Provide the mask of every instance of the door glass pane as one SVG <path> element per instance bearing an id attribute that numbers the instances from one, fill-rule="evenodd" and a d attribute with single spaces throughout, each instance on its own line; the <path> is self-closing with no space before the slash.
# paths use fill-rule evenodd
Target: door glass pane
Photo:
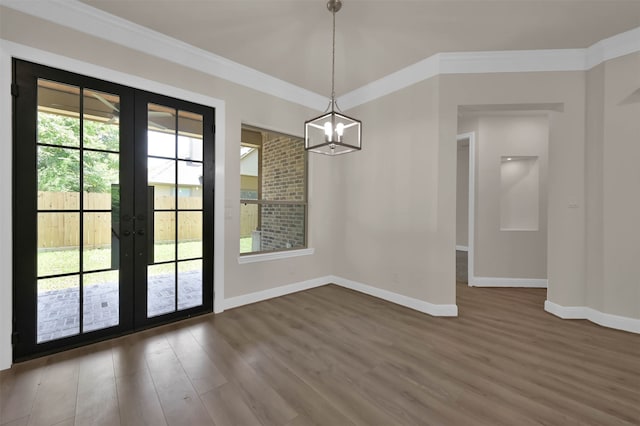
<path id="1" fill-rule="evenodd" d="M 154 158 L 148 158 L 148 185 L 153 188 L 154 195 L 153 200 L 149 200 L 149 202 L 153 201 L 153 209 L 158 210 L 175 209 L 175 199 L 176 195 L 175 186 L 176 181 L 175 168 L 175 160 L 158 159 Z"/>
<path id="2" fill-rule="evenodd" d="M 176 124 L 175 119 L 176 111 L 175 109 L 153 104 L 148 104 L 148 155 L 167 158 L 175 158 L 176 154 Z"/>
<path id="3" fill-rule="evenodd" d="M 117 269 L 119 264 L 119 244 L 117 230 L 112 229 L 112 213 L 84 213 L 83 264 L 84 271 L 89 271 L 109 269 Z"/>
<path id="4" fill-rule="evenodd" d="M 83 146 L 87 148 L 119 152 L 119 96 L 87 89 L 84 90 L 83 139 Z"/>
<path id="5" fill-rule="evenodd" d="M 83 332 L 92 331 L 118 325 L 119 323 L 119 271 L 109 271 L 107 272 L 101 272 L 84 274 L 83 291 Z"/>
<path id="6" fill-rule="evenodd" d="M 37 142 L 41 144 L 56 145 L 72 147 L 78 147 L 80 140 L 80 123 L 79 119 L 80 103 L 80 91 L 78 87 L 51 81 L 39 79 L 37 95 L 38 99 L 38 111 Z"/>
<path id="7" fill-rule="evenodd" d="M 179 111 L 178 124 L 178 153 L 177 158 L 186 160 L 199 161 L 203 161 L 203 143 L 202 139 L 203 129 L 203 119 L 202 115 L 184 111 Z"/>
<path id="8" fill-rule="evenodd" d="M 80 166 L 80 151 L 76 149 L 39 146 L 37 162 L 38 196 L 38 210 L 79 210 Z"/>
<path id="9" fill-rule="evenodd" d="M 178 209 L 202 209 L 202 192 L 203 170 L 203 164 L 189 161 L 178 161 Z"/>
<path id="10" fill-rule="evenodd" d="M 178 211 L 178 259 L 189 259 L 202 257 L 202 212 Z"/>
<path id="11" fill-rule="evenodd" d="M 169 264 L 153 265 L 148 266 L 147 297 L 147 316 L 152 317 L 175 311 L 175 279 L 175 263 L 167 263 Z"/>
<path id="12" fill-rule="evenodd" d="M 176 260 L 175 253 L 175 212 L 155 212 L 154 217 L 154 255 L 153 259 L 154 263 Z"/>
<path id="13" fill-rule="evenodd" d="M 120 167 L 119 154 L 102 152 L 85 151 L 83 154 L 83 163 L 84 209 L 91 210 L 111 210 L 114 202 L 119 202 L 118 198 L 114 199 L 114 195 L 119 196 L 119 191 L 115 190 L 119 184 L 119 169 Z"/>
<path id="14" fill-rule="evenodd" d="M 38 214 L 38 268 L 37 275 L 40 277 L 61 274 L 76 273 L 80 271 L 79 240 L 79 231 L 80 229 L 78 213 L 68 213 L 47 212 Z"/>
<path id="15" fill-rule="evenodd" d="M 79 318 L 79 275 L 72 275 L 63 277 L 44 279 L 39 279 L 37 286 L 37 343 L 41 343 L 47 341 L 57 339 L 68 336 L 78 334 L 80 325 Z"/>
<path id="16" fill-rule="evenodd" d="M 202 305 L 202 260 L 193 260 L 195 261 L 178 262 L 178 309 L 180 310 Z"/>

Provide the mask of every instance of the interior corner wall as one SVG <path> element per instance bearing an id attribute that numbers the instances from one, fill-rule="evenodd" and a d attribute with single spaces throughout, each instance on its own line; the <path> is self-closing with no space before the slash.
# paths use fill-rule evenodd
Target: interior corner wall
<path id="1" fill-rule="evenodd" d="M 303 282 L 327 275 L 332 266 L 333 226 L 333 188 L 325 183 L 331 181 L 333 164 L 325 158 L 314 157 L 309 160 L 309 193 L 313 200 L 308 206 L 309 228 L 309 241 L 315 250 L 313 254 L 267 262 L 239 264 L 240 204 L 240 156 L 241 124 L 246 123 L 301 137 L 303 130 L 302 122 L 318 113 L 296 104 L 161 59 L 0 6 L 0 39 L 15 46 L 24 46 L 24 51 L 44 52 L 43 57 L 66 58 L 88 64 L 87 68 L 113 69 L 115 74 L 156 82 L 158 86 L 175 88 L 174 92 L 187 91 L 224 101 L 224 111 L 217 111 L 225 120 L 224 158 L 216 158 L 216 165 L 224 168 L 224 205 L 216 203 L 215 210 L 224 209 L 224 231 L 223 252 L 217 251 L 214 256 L 223 256 L 224 278 L 222 294 L 216 294 L 216 301 L 267 290 L 284 285 Z M 11 348 L 10 344 L 11 324 L 1 321 L 0 326 L 0 369 L 7 368 L 11 362 Z M 0 276 L 0 300 L 4 301 L 2 317 L 11 318 L 11 312 L 4 311 L 6 302 L 11 300 L 11 268 Z M 11 137 L 1 140 L 2 156 L 11 158 Z M 11 180 L 3 179 L 0 183 L 4 198 L 11 199 Z M 3 253 L 11 251 L 11 236 L 0 241 Z M 11 65 L 9 59 L 1 64 L 3 76 L 11 76 Z M 0 96 L 10 102 L 9 84 L 0 88 Z M 10 218 L 2 214 L 2 229 L 11 227 Z M 10 128 L 10 113 L 3 118 L 4 128 Z M 20 58 L 30 60 L 29 53 Z M 115 81 L 122 84 L 127 81 Z"/>
<path id="2" fill-rule="evenodd" d="M 603 187 L 604 121 L 604 75 L 605 65 L 601 64 L 586 72 L 586 149 L 585 156 L 586 178 L 586 282 L 586 305 L 602 312 L 604 299 L 603 244 L 603 218 L 604 200 Z"/>
<path id="3" fill-rule="evenodd" d="M 474 250 L 475 255 L 474 268 L 475 277 L 488 277 L 526 279 L 547 279 L 547 159 L 549 130 L 547 113 L 519 113 L 506 115 L 482 115 L 478 117 L 478 131 L 476 139 L 477 166 L 476 171 L 476 208 Z M 520 156 L 537 157 L 537 165 L 539 169 L 537 187 L 537 228 L 529 230 L 503 228 L 501 214 L 501 179 L 502 157 L 518 157 Z"/>
<path id="4" fill-rule="evenodd" d="M 457 167 L 456 190 L 456 246 L 467 247 L 468 243 L 469 203 L 469 146 L 458 141 L 457 154 Z"/>
<path id="5" fill-rule="evenodd" d="M 549 119 L 548 175 L 548 248 L 547 253 L 548 299 L 564 306 L 583 306 L 585 301 L 585 232 L 584 187 L 585 87 L 585 73 L 578 71 L 566 72 L 512 73 L 440 75 L 440 135 L 447 140 L 454 140 L 458 131 L 457 124 L 458 105 L 498 105 L 559 103 L 564 105 L 564 112 L 552 112 Z M 455 168 L 455 162 L 440 166 Z M 447 190 L 446 185 L 442 184 L 439 190 Z M 569 204 L 578 206 L 570 209 Z"/>
<path id="6" fill-rule="evenodd" d="M 601 191 L 603 199 L 602 220 L 602 265 L 603 271 L 601 283 L 592 283 L 595 293 L 590 303 L 596 303 L 600 298 L 602 312 L 631 318 L 640 319 L 640 280 L 638 276 L 638 241 L 640 241 L 640 227 L 637 222 L 640 217 L 640 168 L 638 164 L 640 157 L 640 53 L 634 53 L 608 61 L 604 65 L 604 93 L 602 144 L 596 148 L 602 151 L 602 170 L 603 178 Z M 599 95 L 597 86 L 594 96 Z M 600 132 L 596 132 L 597 141 Z M 595 188 L 597 194 L 599 182 Z"/>
<path id="7" fill-rule="evenodd" d="M 455 218 L 452 214 L 455 208 L 456 152 L 455 137 L 443 143 L 439 135 L 439 77 L 435 77 L 362 105 L 348 112 L 364 122 L 362 151 L 355 154 L 333 158 L 342 180 L 339 189 L 339 222 L 341 231 L 335 244 L 334 271 L 337 276 L 373 287 L 434 304 L 455 304 Z"/>

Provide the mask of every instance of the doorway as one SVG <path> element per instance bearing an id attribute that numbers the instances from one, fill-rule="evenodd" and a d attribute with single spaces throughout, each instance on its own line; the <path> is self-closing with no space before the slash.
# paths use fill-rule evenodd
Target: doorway
<path id="1" fill-rule="evenodd" d="M 208 107 L 14 59 L 14 206 L 14 359 L 19 360 L 91 342 L 211 311 L 213 306 L 213 251 L 214 109 Z"/>
<path id="2" fill-rule="evenodd" d="M 457 145 L 456 214 L 456 282 L 470 285 L 474 276 L 474 255 L 475 223 L 474 219 L 475 209 L 475 132 L 470 132 L 457 135 Z"/>

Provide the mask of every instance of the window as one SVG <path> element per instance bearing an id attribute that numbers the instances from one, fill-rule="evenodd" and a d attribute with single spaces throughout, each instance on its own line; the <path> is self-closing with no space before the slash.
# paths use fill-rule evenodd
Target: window
<path id="1" fill-rule="evenodd" d="M 282 134 L 252 127 L 243 126 L 240 153 L 241 186 L 240 191 L 240 253 L 244 254 L 306 248 L 307 187 L 307 156 L 302 138 Z"/>

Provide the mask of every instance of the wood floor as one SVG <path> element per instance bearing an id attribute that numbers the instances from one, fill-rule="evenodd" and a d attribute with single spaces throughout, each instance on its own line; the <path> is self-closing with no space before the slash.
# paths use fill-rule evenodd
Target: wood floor
<path id="1" fill-rule="evenodd" d="M 474 289 L 458 283 L 459 318 L 436 318 L 331 285 L 128 336 L 120 339 L 27 362 L 1 373 L 0 424 L 19 425 L 273 425 L 514 425 L 545 424 L 640 425 L 640 336 L 603 328 L 585 321 L 564 321 L 543 312 L 544 289 Z"/>

